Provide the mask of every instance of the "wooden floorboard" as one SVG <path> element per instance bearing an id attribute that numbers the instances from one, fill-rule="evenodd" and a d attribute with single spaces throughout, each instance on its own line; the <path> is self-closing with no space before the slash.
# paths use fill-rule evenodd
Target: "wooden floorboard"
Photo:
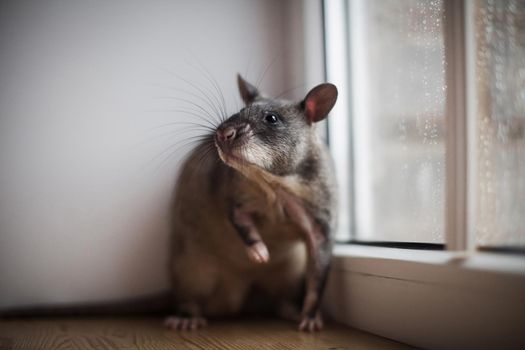
<path id="1" fill-rule="evenodd" d="M 208 349 L 231 349 L 235 350 L 246 349 L 300 349 L 304 350 L 315 349 L 339 350 L 348 349 L 410 349 L 408 346 L 363 332 L 336 325 L 327 325 L 324 331 L 312 334 L 297 331 L 292 323 L 275 320 L 240 320 L 212 321 L 206 329 L 195 331 L 175 332 L 163 328 L 161 318 L 131 317 L 127 318 L 32 318 L 0 320 L 0 350 L 13 349 L 87 349 L 107 350 L 120 349 L 189 349 L 193 350 Z"/>

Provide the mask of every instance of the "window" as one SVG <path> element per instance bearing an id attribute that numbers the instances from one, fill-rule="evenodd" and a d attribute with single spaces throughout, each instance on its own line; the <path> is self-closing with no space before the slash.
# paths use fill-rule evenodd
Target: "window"
<path id="1" fill-rule="evenodd" d="M 329 143 L 334 156 L 341 189 L 341 217 L 337 240 L 359 244 L 337 244 L 325 298 L 326 310 L 334 319 L 361 329 L 423 348 L 524 348 L 523 327 L 525 319 L 525 172 L 525 0 L 325 0 L 324 4 L 327 78 L 340 88 L 340 98 L 329 120 Z"/>
<path id="2" fill-rule="evenodd" d="M 471 13 L 473 30 L 470 39 L 474 45 L 471 62 L 474 78 L 470 81 L 473 91 L 472 102 L 475 144 L 474 174 L 478 178 L 474 190 L 476 200 L 475 226 L 477 244 L 482 247 L 525 247 L 525 88 L 525 1 L 477 1 Z"/>
<path id="3" fill-rule="evenodd" d="M 525 202 L 525 27 L 525 1 L 469 1 L 468 11 L 459 18 L 460 25 L 469 25 L 463 31 L 451 30 L 452 10 L 445 14 L 445 2 L 441 0 L 349 0 L 325 4 L 327 20 L 328 78 L 343 87 L 345 101 L 332 120 L 330 139 L 338 159 L 346 157 L 346 162 L 337 162 L 341 179 L 348 179 L 342 211 L 343 222 L 338 239 L 364 242 L 447 243 L 447 235 L 461 236 L 465 243 L 474 235 L 473 242 L 482 247 L 525 247 Z M 462 227 L 450 226 L 456 215 L 464 215 Z M 459 160 L 465 160 L 465 169 L 454 169 Z M 450 16 L 448 33 L 444 23 L 446 16 Z M 464 81 L 457 81 L 458 75 L 465 76 Z M 472 140 L 462 146 L 468 135 Z M 342 122 L 349 114 L 351 121 Z"/>
<path id="4" fill-rule="evenodd" d="M 362 241 L 400 241 L 434 243 L 443 243 L 444 191 L 444 125 L 445 93 L 444 48 L 442 24 L 443 5 L 441 1 L 428 2 L 402 0 L 385 2 L 381 0 L 350 2 L 350 38 L 352 109 L 354 138 L 353 149 L 353 160 L 356 216 L 355 239 Z"/>

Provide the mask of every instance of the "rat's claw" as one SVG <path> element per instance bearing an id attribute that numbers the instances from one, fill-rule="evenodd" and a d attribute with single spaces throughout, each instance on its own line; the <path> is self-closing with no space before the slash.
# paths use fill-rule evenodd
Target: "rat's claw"
<path id="1" fill-rule="evenodd" d="M 195 330 L 207 326 L 207 320 L 201 317 L 185 317 L 171 316 L 166 318 L 164 322 L 164 326 L 172 330 L 180 330 L 184 331 L 189 330 Z"/>
<path id="2" fill-rule="evenodd" d="M 247 252 L 250 259 L 251 260 L 257 263 L 267 263 L 269 260 L 269 253 L 266 246 L 263 242 L 259 241 L 248 247 L 247 248 Z"/>
<path id="3" fill-rule="evenodd" d="M 301 331 L 313 332 L 322 330 L 323 326 L 323 322 L 321 317 L 319 314 L 314 317 L 312 318 L 313 317 L 304 316 L 301 321 L 298 328 Z"/>

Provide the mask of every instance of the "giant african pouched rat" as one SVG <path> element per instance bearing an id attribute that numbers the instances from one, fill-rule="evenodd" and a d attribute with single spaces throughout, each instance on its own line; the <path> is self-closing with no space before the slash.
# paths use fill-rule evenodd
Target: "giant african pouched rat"
<path id="1" fill-rule="evenodd" d="M 298 297 L 302 298 L 302 310 L 296 309 L 300 330 L 314 331 L 323 328 L 319 307 L 331 259 L 332 234 L 336 219 L 336 194 L 332 163 L 325 145 L 316 135 L 314 124 L 325 118 L 336 102 L 337 90 L 335 86 L 327 83 L 316 86 L 298 103 L 265 97 L 258 89 L 238 76 L 238 85 L 245 107 L 218 126 L 214 134 L 210 134 L 191 153 L 183 165 L 177 184 L 173 206 L 173 248 L 170 265 L 176 314 L 165 319 L 166 326 L 173 329 L 195 329 L 205 325 L 207 317 L 238 314 L 248 306 L 254 297 L 269 301 L 278 310 L 288 314 Z"/>

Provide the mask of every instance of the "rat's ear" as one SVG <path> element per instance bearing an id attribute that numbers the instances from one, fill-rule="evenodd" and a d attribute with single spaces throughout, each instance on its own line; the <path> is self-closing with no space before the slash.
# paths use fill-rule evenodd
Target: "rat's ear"
<path id="1" fill-rule="evenodd" d="M 242 98 L 246 105 L 248 105 L 253 102 L 256 98 L 260 96 L 260 93 L 257 88 L 243 79 L 240 75 L 241 74 L 237 74 L 237 80 L 240 94 Z"/>
<path id="2" fill-rule="evenodd" d="M 329 83 L 324 83 L 315 87 L 309 92 L 301 103 L 301 107 L 303 108 L 309 124 L 312 124 L 325 118 L 335 104 L 337 99 L 338 93 L 336 86 Z"/>

